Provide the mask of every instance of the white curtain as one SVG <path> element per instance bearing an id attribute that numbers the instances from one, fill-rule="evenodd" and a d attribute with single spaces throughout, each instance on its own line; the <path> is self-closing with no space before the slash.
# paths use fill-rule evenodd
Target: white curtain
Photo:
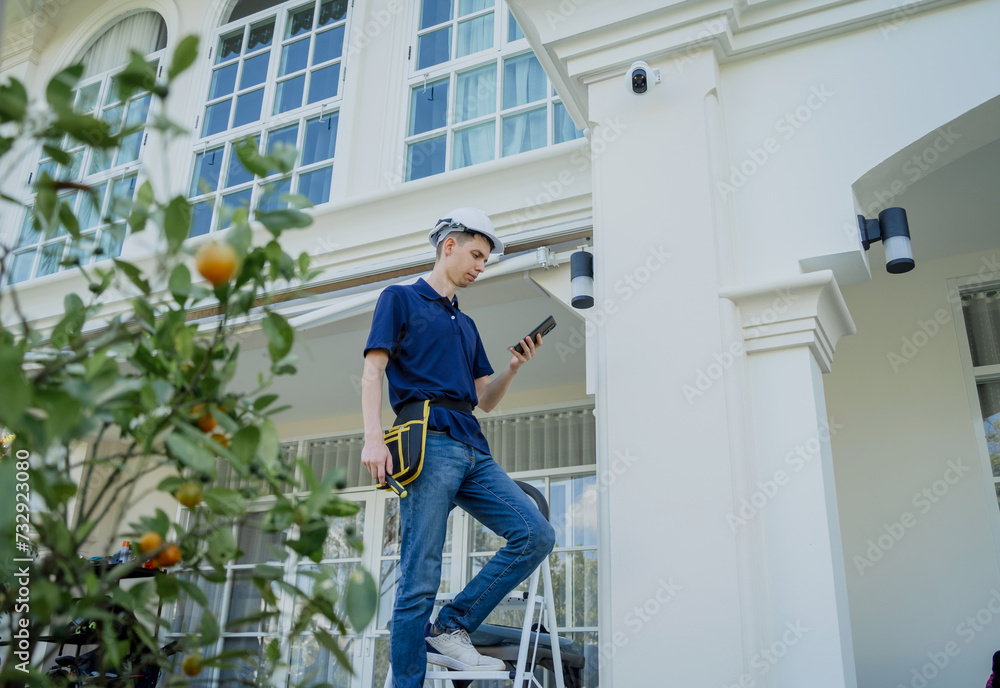
<path id="1" fill-rule="evenodd" d="M 80 60 L 84 65 L 83 79 L 98 75 L 126 65 L 130 58 L 130 51 L 135 50 L 145 55 L 166 47 L 166 26 L 161 16 L 157 12 L 146 11 L 125 18 L 113 25 L 86 51 Z"/>
<path id="2" fill-rule="evenodd" d="M 490 13 L 467 21 L 460 22 L 458 28 L 458 38 L 457 57 L 461 57 L 492 48 L 494 35 L 493 22 L 494 13 Z"/>
<path id="3" fill-rule="evenodd" d="M 369 486 L 373 484 L 370 476 L 361 462 L 361 451 L 364 443 L 362 435 L 337 438 L 323 439 L 307 442 L 306 457 L 317 479 L 321 480 L 325 474 L 333 470 L 342 469 L 346 471 L 347 487 Z"/>
<path id="4" fill-rule="evenodd" d="M 458 123 L 494 113 L 496 105 L 496 69 L 494 65 L 490 65 L 485 68 L 459 74 L 457 78 L 456 91 L 455 122 Z"/>
<path id="5" fill-rule="evenodd" d="M 495 150 L 495 121 L 491 121 L 486 124 L 455 132 L 454 140 L 453 168 L 457 169 L 493 159 Z"/>
<path id="6" fill-rule="evenodd" d="M 522 105 L 542 99 L 546 96 L 547 82 L 545 74 L 534 55 L 528 54 L 505 62 L 504 87 L 504 109 Z M 503 136 L 503 156 L 510 155 L 544 146 L 547 134 L 546 119 L 543 110 L 540 114 L 535 112 L 505 118 Z"/>

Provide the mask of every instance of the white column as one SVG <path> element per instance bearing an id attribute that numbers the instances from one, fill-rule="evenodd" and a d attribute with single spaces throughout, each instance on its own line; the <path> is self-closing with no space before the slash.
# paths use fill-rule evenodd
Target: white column
<path id="1" fill-rule="evenodd" d="M 759 570 L 763 576 L 761 616 L 766 641 L 762 650 L 751 657 L 750 676 L 768 675 L 770 685 L 780 688 L 817 685 L 854 688 L 857 684 L 849 619 L 846 580 L 829 437 L 838 430 L 837 418 L 827 419 L 822 374 L 829 372 L 836 342 L 842 336 L 856 331 L 832 272 L 821 271 L 757 286 L 726 290 L 721 294 L 739 307 L 747 365 L 747 402 L 751 412 L 749 484 L 738 485 L 730 523 L 739 536 L 753 541 Z"/>

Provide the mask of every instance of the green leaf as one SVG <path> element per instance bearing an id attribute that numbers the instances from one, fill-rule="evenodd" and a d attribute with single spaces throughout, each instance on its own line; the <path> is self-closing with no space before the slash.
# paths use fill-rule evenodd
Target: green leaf
<path id="1" fill-rule="evenodd" d="M 227 526 L 221 526 L 216 530 L 207 538 L 208 550 L 209 556 L 211 560 L 223 563 L 227 562 L 235 558 L 238 549 L 235 540 L 231 527 Z"/>
<path id="2" fill-rule="evenodd" d="M 253 407 L 256 411 L 260 411 L 278 399 L 278 394 L 265 394 L 257 398 L 253 403 Z"/>
<path id="3" fill-rule="evenodd" d="M 113 261 L 131 282 L 141 290 L 143 294 L 148 296 L 151 291 L 148 281 L 143 278 L 140 269 L 132 264 L 114 257 Z"/>
<path id="4" fill-rule="evenodd" d="M 199 446 L 183 435 L 178 433 L 173 433 L 166 439 L 166 445 L 174 457 L 182 463 L 199 472 L 215 474 L 215 458 L 203 447 Z"/>
<path id="5" fill-rule="evenodd" d="M 345 598 L 347 616 L 355 630 L 360 632 L 366 627 L 373 617 L 377 600 L 377 592 L 373 578 L 367 570 L 358 568 L 354 570 L 348 583 Z"/>
<path id="6" fill-rule="evenodd" d="M 184 578 L 176 577 L 177 583 L 183 592 L 200 606 L 206 609 L 209 605 L 209 601 L 204 591 L 196 584 L 191 581 Z"/>
<path id="7" fill-rule="evenodd" d="M 276 362 L 283 358 L 290 351 L 294 341 L 294 332 L 292 328 L 284 317 L 270 310 L 262 323 L 262 328 L 267 338 L 269 351 L 272 361 Z"/>
<path id="8" fill-rule="evenodd" d="M 78 295 L 71 292 L 64 297 L 64 316 L 53 329 L 49 339 L 54 347 L 60 349 L 75 345 L 79 340 L 86 317 L 86 308 Z"/>
<path id="9" fill-rule="evenodd" d="M 174 476 L 163 479 L 158 485 L 156 489 L 162 492 L 166 492 L 172 494 L 183 484 L 187 481 L 183 478 L 178 476 Z"/>
<path id="10" fill-rule="evenodd" d="M 78 221 L 69 202 L 61 201 L 59 208 L 59 218 L 62 224 L 73 239 L 80 240 L 80 229 Z"/>
<path id="11" fill-rule="evenodd" d="M 240 162 L 246 170 L 257 176 L 265 177 L 272 171 L 268 166 L 268 160 L 259 153 L 257 141 L 251 137 L 238 143 L 236 147 L 236 153 Z"/>
<path id="12" fill-rule="evenodd" d="M 189 35 L 182 39 L 175 50 L 172 60 L 167 72 L 168 80 L 173 81 L 176 77 L 193 64 L 196 59 L 198 51 L 198 37 L 194 35 Z"/>
<path id="13" fill-rule="evenodd" d="M 180 361 L 186 361 L 192 358 L 194 350 L 194 332 L 193 327 L 180 327 L 174 335 L 174 348 Z"/>
<path id="14" fill-rule="evenodd" d="M 112 134 L 109 124 L 90 115 L 85 115 L 67 111 L 60 114 L 53 126 L 64 131 L 78 141 L 100 149 L 115 148 L 119 143 L 119 137 Z"/>
<path id="15" fill-rule="evenodd" d="M 213 614 L 206 613 L 201 615 L 201 619 L 199 631 L 196 637 L 202 647 L 215 645 L 218 640 L 220 632 L 218 623 Z M 230 539 L 233 539 L 229 528 L 224 528 L 223 530 L 230 532 Z M 222 531 L 216 531 L 217 534 Z"/>
<path id="16" fill-rule="evenodd" d="M 343 667 L 352 675 L 354 675 L 354 671 L 349 658 L 340 647 L 338 641 L 323 630 L 317 629 L 314 636 L 317 641 L 335 657 L 338 663 Z"/>
<path id="17" fill-rule="evenodd" d="M 52 158 L 56 162 L 65 166 L 69 166 L 71 162 L 71 155 L 60 148 L 49 144 L 44 144 L 42 147 L 45 154 Z"/>
<path id="18" fill-rule="evenodd" d="M 71 110 L 74 97 L 74 88 L 83 73 L 83 64 L 76 64 L 68 67 L 57 74 L 49 81 L 46 90 L 46 101 L 53 110 L 60 114 Z"/>
<path id="19" fill-rule="evenodd" d="M 252 234 L 250 227 L 246 224 L 236 224 L 228 233 L 225 240 L 236 252 L 238 256 L 243 256 L 247 255 L 251 244 Z"/>
<path id="20" fill-rule="evenodd" d="M 295 228 L 303 228 L 312 224 L 312 217 L 302 211 L 288 208 L 269 211 L 258 211 L 255 218 L 262 223 L 273 235 L 278 236 L 283 230 Z"/>
<path id="21" fill-rule="evenodd" d="M 151 183 L 147 180 L 138 189 L 136 198 L 136 202 L 144 207 L 148 207 L 154 202 L 154 192 Z"/>
<path id="22" fill-rule="evenodd" d="M 130 60 L 127 66 L 113 78 L 113 83 L 117 84 L 119 98 L 123 101 L 128 100 L 136 91 L 144 91 L 161 92 L 156 83 L 156 71 L 153 65 L 145 60 L 142 54 L 132 50 Z"/>
<path id="23" fill-rule="evenodd" d="M 248 426 L 240 429 L 232 438 L 230 445 L 230 450 L 244 460 L 244 463 L 248 465 L 252 460 L 260 441 L 260 432 L 257 427 L 252 426 Z"/>
<path id="24" fill-rule="evenodd" d="M 204 500 L 207 507 L 214 513 L 224 516 L 234 517 L 242 515 L 246 510 L 246 503 L 241 494 L 237 491 L 229 488 L 219 487 L 212 487 L 204 492 Z"/>
<path id="25" fill-rule="evenodd" d="M 164 222 L 164 228 L 168 242 L 168 249 L 171 254 L 176 253 L 179 248 L 188 237 L 190 230 L 192 212 L 190 204 L 184 196 L 175 196 L 165 209 Z"/>
<path id="26" fill-rule="evenodd" d="M 169 575 L 157 575 L 155 579 L 158 596 L 165 601 L 172 601 L 178 597 L 180 590 L 177 577 Z"/>
<path id="27" fill-rule="evenodd" d="M 279 642 L 277 638 L 273 638 L 267 645 L 266 654 L 269 664 L 275 664 L 279 661 L 281 654 Z"/>
<path id="28" fill-rule="evenodd" d="M 186 265 L 182 264 L 178 264 L 172 271 L 169 280 L 169 290 L 178 304 L 183 307 L 190 293 L 191 283 L 192 282 L 190 272 Z"/>
<path id="29" fill-rule="evenodd" d="M 0 122 L 19 121 L 23 119 L 26 113 L 28 97 L 26 90 L 21 82 L 15 79 L 10 79 L 7 83 L 0 85 Z"/>

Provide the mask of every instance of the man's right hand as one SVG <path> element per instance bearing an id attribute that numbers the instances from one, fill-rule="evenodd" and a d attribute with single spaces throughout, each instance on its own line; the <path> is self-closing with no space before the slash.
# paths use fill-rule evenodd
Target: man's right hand
<path id="1" fill-rule="evenodd" d="M 384 484 L 386 474 L 391 475 L 392 469 L 392 462 L 391 455 L 384 441 L 380 436 L 378 439 L 366 440 L 362 450 L 362 462 L 373 478 L 380 485 Z"/>

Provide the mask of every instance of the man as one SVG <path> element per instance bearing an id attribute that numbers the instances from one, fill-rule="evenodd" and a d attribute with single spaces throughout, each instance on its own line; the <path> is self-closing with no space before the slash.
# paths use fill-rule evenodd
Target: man
<path id="1" fill-rule="evenodd" d="M 531 573 L 552 550 L 555 534 L 534 503 L 491 458 L 487 442 L 472 411 L 476 405 L 488 412 L 498 405 L 520 368 L 534 356 L 542 341 L 521 340 L 522 355 L 512 348 L 509 365 L 495 378 L 473 319 L 459 310 L 455 290 L 469 286 L 484 270 L 489 254 L 504 251 L 490 220 L 481 210 L 466 208 L 451 211 L 428 235 L 437 250 L 436 263 L 429 277 L 407 286 L 390 285 L 379 298 L 366 347 L 361 399 L 366 434 L 361 461 L 380 485 L 392 466 L 381 428 L 382 378 L 387 374 L 391 406 L 397 415 L 405 404 L 432 398 L 422 472 L 407 487 L 407 496 L 400 499 L 401 532 L 400 573 L 390 633 L 391 663 L 395 688 L 422 687 L 427 662 L 458 669 L 503 670 L 503 661 L 481 656 L 471 645 L 468 634 L 476 629 L 496 605 Z M 428 624 L 438 588 L 448 515 L 453 505 L 459 506 L 508 542 L 452 602 L 443 606 L 434 624 Z"/>

